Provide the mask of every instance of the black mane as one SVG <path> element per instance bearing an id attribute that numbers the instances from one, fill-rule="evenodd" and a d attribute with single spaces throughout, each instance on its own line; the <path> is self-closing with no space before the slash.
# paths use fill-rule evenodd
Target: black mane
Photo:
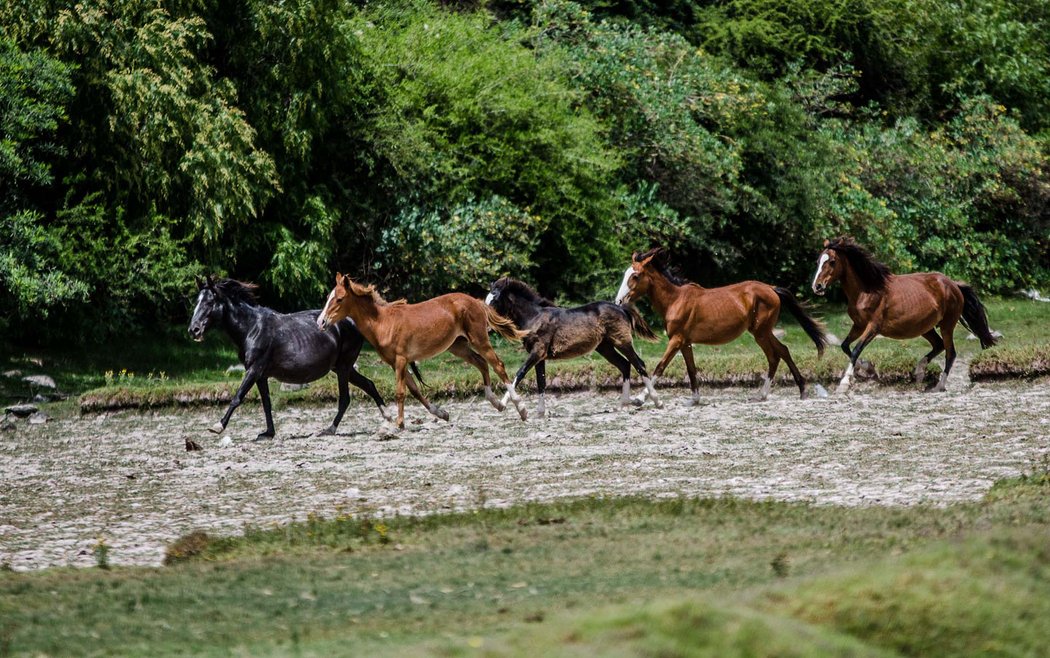
<path id="1" fill-rule="evenodd" d="M 670 265 L 670 260 L 669 253 L 664 247 L 656 247 L 636 256 L 634 260 L 640 262 L 652 256 L 651 264 L 666 279 L 676 286 L 693 285 L 697 284 L 681 276 L 675 268 Z"/>
<path id="2" fill-rule="evenodd" d="M 509 293 L 513 293 L 536 305 L 541 306 L 553 307 L 557 306 L 555 303 L 545 298 L 527 284 L 519 280 L 504 276 L 501 290 L 503 294 Z"/>
<path id="3" fill-rule="evenodd" d="M 256 295 L 257 285 L 227 278 L 213 279 L 210 284 L 216 291 L 229 300 L 234 303 L 241 303 L 250 306 L 260 306 Z"/>
<path id="4" fill-rule="evenodd" d="M 883 289 L 891 272 L 888 267 L 874 258 L 868 251 L 856 243 L 852 238 L 846 236 L 827 241 L 826 248 L 833 250 L 846 259 L 857 276 L 861 286 L 867 293 Z"/>

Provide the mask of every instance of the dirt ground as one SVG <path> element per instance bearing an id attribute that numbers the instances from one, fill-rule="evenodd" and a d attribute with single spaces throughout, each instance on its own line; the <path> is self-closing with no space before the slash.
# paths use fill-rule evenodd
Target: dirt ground
<path id="1" fill-rule="evenodd" d="M 687 390 L 664 390 L 665 408 L 622 409 L 616 392 L 578 393 L 548 398 L 549 419 L 522 423 L 511 408 L 501 415 L 481 399 L 447 403 L 453 423 L 435 421 L 414 401 L 406 405 L 408 428 L 395 440 L 378 435 L 381 419 L 374 407 L 355 398 L 337 437 L 312 436 L 329 424 L 334 408 L 288 408 L 276 411 L 277 439 L 261 442 L 251 440 L 263 426 L 260 406 L 248 404 L 238 411 L 222 439 L 205 431 L 221 415 L 221 409 L 92 415 L 33 426 L 20 421 L 17 430 L 0 433 L 0 561 L 19 571 L 57 565 L 93 565 L 92 546 L 104 538 L 112 564 L 158 565 L 168 542 L 196 528 L 219 534 L 237 533 L 245 524 L 264 525 L 318 513 L 412 514 L 591 495 L 732 496 L 850 505 L 941 504 L 979 498 L 995 480 L 1032 470 L 1050 451 L 1050 381 L 980 384 L 950 380 L 948 393 L 936 394 L 858 386 L 846 397 L 800 401 L 788 386 L 777 387 L 767 402 L 748 402 L 752 389 L 705 390 L 699 407 L 688 406 Z M 185 452 L 186 438 L 200 442 L 203 451 Z"/>

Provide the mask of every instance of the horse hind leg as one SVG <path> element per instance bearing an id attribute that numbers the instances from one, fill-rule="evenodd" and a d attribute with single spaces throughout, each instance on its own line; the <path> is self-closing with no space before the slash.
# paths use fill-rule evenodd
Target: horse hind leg
<path id="1" fill-rule="evenodd" d="M 621 344 L 616 345 L 617 350 L 625 356 L 629 362 L 638 372 L 642 380 L 645 387 L 643 391 L 635 400 L 638 405 L 644 404 L 646 398 L 651 398 L 655 407 L 660 408 L 663 406 L 657 394 L 651 378 L 647 372 L 644 362 L 635 350 L 631 341 L 628 341 Z"/>
<path id="2" fill-rule="evenodd" d="M 633 400 L 630 395 L 630 370 L 631 366 L 628 360 L 616 351 L 612 344 L 604 340 L 594 349 L 620 372 L 622 380 L 621 393 L 621 405 L 626 406 L 639 406 L 643 403 L 637 400 Z"/>
<path id="3" fill-rule="evenodd" d="M 491 387 L 491 380 L 487 362 L 482 356 L 473 350 L 467 340 L 463 338 L 459 338 L 450 347 L 448 351 L 477 368 L 481 374 L 483 379 L 485 398 L 499 411 L 505 410 L 505 402 L 501 402 L 494 394 Z"/>
<path id="4" fill-rule="evenodd" d="M 933 349 L 918 361 L 914 371 L 914 378 L 915 382 L 920 383 L 925 379 L 926 366 L 945 349 L 944 342 L 934 328 L 922 335 L 930 344 Z"/>
<path id="5" fill-rule="evenodd" d="M 422 393 L 419 386 L 410 374 L 405 372 L 405 382 L 409 391 L 431 414 L 444 421 L 449 421 L 450 417 L 449 413 L 441 407 L 430 402 L 428 398 Z"/>
<path id="6" fill-rule="evenodd" d="M 488 341 L 487 328 L 483 328 L 480 335 L 468 335 L 471 351 L 474 355 L 483 361 L 478 369 L 482 371 L 486 386 L 486 398 L 492 393 L 486 364 L 491 365 L 502 382 L 507 386 L 507 391 L 501 404 L 493 404 L 501 411 L 505 408 L 508 399 L 514 404 L 522 421 L 527 420 L 527 410 L 520 395 L 515 391 L 512 381 L 507 374 L 505 366 Z"/>
<path id="7" fill-rule="evenodd" d="M 957 322 L 958 318 L 951 319 L 945 318 L 941 325 L 942 337 L 945 354 L 945 367 L 932 391 L 939 392 L 946 390 L 946 382 L 956 357 L 956 350 L 954 344 L 954 329 Z"/>
<path id="8" fill-rule="evenodd" d="M 787 364 L 794 380 L 800 391 L 800 399 L 807 399 L 806 383 L 804 378 L 791 357 L 788 347 L 775 337 L 773 337 L 778 354 Z"/>
<path id="9" fill-rule="evenodd" d="M 756 401 L 763 401 L 768 398 L 773 380 L 777 371 L 781 357 L 776 344 L 780 342 L 769 331 L 768 335 L 759 336 L 755 336 L 756 341 L 767 358 L 768 366 L 767 374 L 763 378 L 763 383 L 759 393 L 751 400 Z"/>

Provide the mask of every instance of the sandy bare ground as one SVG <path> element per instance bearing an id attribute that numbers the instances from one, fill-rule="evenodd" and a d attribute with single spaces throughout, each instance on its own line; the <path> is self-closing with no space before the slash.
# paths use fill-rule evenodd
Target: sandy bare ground
<path id="1" fill-rule="evenodd" d="M 104 537 L 114 564 L 159 565 L 167 543 L 194 528 L 221 534 L 238 532 L 245 524 L 264 525 L 318 513 L 410 514 L 589 495 L 715 496 L 720 494 L 847 505 L 943 504 L 980 497 L 996 479 L 1029 471 L 1050 452 L 1050 382 L 971 385 L 952 381 L 944 395 L 861 386 L 847 397 L 799 401 L 789 387 L 779 386 L 767 402 L 747 403 L 751 389 L 706 390 L 700 407 L 686 406 L 688 394 L 681 389 L 663 391 L 666 408 L 621 409 L 616 393 L 576 393 L 549 400 L 550 419 L 521 423 L 511 409 L 501 415 L 482 400 L 448 403 L 453 423 L 434 422 L 415 402 L 407 407 L 409 427 L 398 439 L 384 440 L 377 434 L 381 420 L 375 408 L 355 398 L 337 438 L 311 436 L 329 424 L 332 408 L 290 408 L 276 412 L 277 440 L 251 442 L 263 423 L 258 405 L 247 405 L 234 415 L 225 444 L 205 431 L 222 410 L 112 414 L 57 421 L 0 434 L 0 561 L 21 571 L 55 565 L 92 565 L 92 546 Z M 187 437 L 202 443 L 203 452 L 185 452 Z"/>

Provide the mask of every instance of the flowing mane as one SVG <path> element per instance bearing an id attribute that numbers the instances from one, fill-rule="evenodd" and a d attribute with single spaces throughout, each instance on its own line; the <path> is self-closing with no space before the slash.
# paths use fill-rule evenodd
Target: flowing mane
<path id="1" fill-rule="evenodd" d="M 638 262 L 644 261 L 646 258 L 653 257 L 651 263 L 656 271 L 673 284 L 677 286 L 681 286 L 690 285 L 700 287 L 698 284 L 682 277 L 670 264 L 669 252 L 664 247 L 655 247 L 639 255 L 634 259 Z"/>
<path id="2" fill-rule="evenodd" d="M 541 295 L 527 284 L 519 280 L 508 277 L 501 278 L 502 286 L 502 290 L 506 293 L 514 293 L 539 306 L 550 307 L 555 307 L 558 305 Z"/>
<path id="3" fill-rule="evenodd" d="M 856 243 L 852 238 L 845 236 L 828 241 L 825 247 L 833 250 L 845 258 L 855 273 L 863 289 L 867 292 L 872 292 L 883 289 L 886 285 L 890 272 L 888 267 L 874 258 L 868 251 Z"/>
<path id="4" fill-rule="evenodd" d="M 392 302 L 387 302 L 378 292 L 375 285 L 371 284 L 360 284 L 346 277 L 349 284 L 350 291 L 357 296 L 370 296 L 377 306 L 398 306 L 408 304 L 404 298 L 396 300 Z"/>
<path id="5" fill-rule="evenodd" d="M 223 296 L 234 303 L 239 303 L 254 307 L 259 305 L 256 293 L 258 285 L 228 278 L 212 279 L 211 286 Z"/>

